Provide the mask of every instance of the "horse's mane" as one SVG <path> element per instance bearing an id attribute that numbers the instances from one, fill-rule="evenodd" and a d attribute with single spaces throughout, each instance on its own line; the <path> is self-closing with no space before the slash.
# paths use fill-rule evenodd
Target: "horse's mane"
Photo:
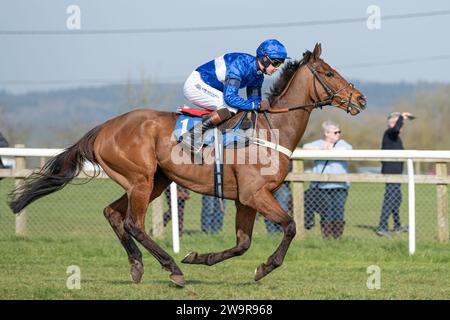
<path id="1" fill-rule="evenodd" d="M 298 69 L 302 65 L 306 64 L 309 60 L 311 56 L 312 52 L 308 51 L 303 52 L 303 57 L 300 61 L 294 60 L 292 61 L 288 61 L 281 71 L 280 77 L 272 86 L 268 95 L 268 99 L 271 104 L 278 97 L 283 93 L 291 79 Z"/>

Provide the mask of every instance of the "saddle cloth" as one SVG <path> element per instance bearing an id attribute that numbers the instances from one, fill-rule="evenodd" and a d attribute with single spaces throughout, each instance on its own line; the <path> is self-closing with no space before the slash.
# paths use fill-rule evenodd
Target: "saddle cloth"
<path id="1" fill-rule="evenodd" d="M 202 120 L 201 116 L 214 112 L 210 110 L 204 110 L 192 108 L 185 106 L 177 109 L 177 111 L 180 115 L 178 118 L 175 126 L 174 135 L 177 141 L 179 141 L 181 136 L 187 131 L 188 131 L 195 125 Z M 246 113 L 245 111 L 235 126 L 228 130 L 222 131 L 223 146 L 226 148 L 233 148 L 241 145 L 243 146 L 249 143 L 245 136 L 251 136 L 253 130 L 251 129 L 244 131 L 241 128 L 243 121 L 246 117 Z M 203 138 L 204 145 L 209 146 L 214 146 L 214 134 L 213 132 L 214 128 L 213 128 L 206 131 Z M 239 135 L 234 133 L 239 131 Z"/>

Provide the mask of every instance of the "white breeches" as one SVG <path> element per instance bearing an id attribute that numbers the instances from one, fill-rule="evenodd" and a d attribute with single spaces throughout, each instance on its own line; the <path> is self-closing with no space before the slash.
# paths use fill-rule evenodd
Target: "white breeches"
<path id="1" fill-rule="evenodd" d="M 184 85 L 183 91 L 186 98 L 188 100 L 195 105 L 203 108 L 211 110 L 215 110 L 223 108 L 228 108 L 232 112 L 236 113 L 238 110 L 234 108 L 227 106 L 224 101 L 222 92 L 210 86 L 203 81 L 198 71 L 193 71 L 186 81 Z"/>

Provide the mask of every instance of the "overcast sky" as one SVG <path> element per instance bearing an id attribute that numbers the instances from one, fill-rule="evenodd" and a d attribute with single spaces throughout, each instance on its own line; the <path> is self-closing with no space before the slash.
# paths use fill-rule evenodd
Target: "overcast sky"
<path id="1" fill-rule="evenodd" d="M 268 38 L 277 38 L 285 44 L 291 57 L 300 58 L 303 51 L 313 48 L 316 42 L 322 42 L 323 58 L 348 78 L 371 81 L 394 82 L 438 81 L 450 83 L 450 15 L 403 19 L 389 19 L 383 20 L 383 16 L 450 10 L 449 0 L 423 1 L 384 1 L 371 0 L 337 1 L 331 0 L 301 1 L 253 1 L 231 0 L 223 1 L 201 0 L 182 1 L 168 0 L 161 1 L 137 0 L 44 0 L 0 0 L 0 88 L 15 92 L 59 88 L 61 84 L 73 86 L 80 84 L 90 85 L 99 82 L 124 82 L 127 78 L 138 79 L 143 75 L 156 81 L 182 81 L 199 65 L 226 52 L 247 52 L 253 54 L 259 43 Z M 123 29 L 160 29 L 247 25 L 346 19 L 370 17 L 366 9 L 371 5 L 377 5 L 381 11 L 381 29 L 369 30 L 366 21 L 338 24 L 283 27 L 266 27 L 232 30 L 119 34 L 70 34 L 48 35 L 6 34 L 1 31 L 34 30 L 68 31 L 66 24 L 70 14 L 66 13 L 68 5 L 78 5 L 81 10 L 81 31 Z M 354 65 L 381 62 L 378 66 L 358 67 Z"/>

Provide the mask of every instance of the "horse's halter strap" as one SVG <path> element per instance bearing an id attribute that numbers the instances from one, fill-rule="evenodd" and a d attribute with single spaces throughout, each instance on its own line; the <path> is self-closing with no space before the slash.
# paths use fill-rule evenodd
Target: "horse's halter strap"
<path id="1" fill-rule="evenodd" d="M 349 82 L 341 88 L 335 92 L 327 83 L 327 82 L 320 77 L 317 71 L 310 63 L 306 63 L 307 66 L 312 73 L 314 77 L 314 88 L 316 92 L 318 98 L 317 92 L 315 84 L 315 80 L 317 80 L 328 94 L 328 96 L 326 100 L 317 101 L 311 104 L 297 106 L 280 109 L 270 109 L 269 112 L 274 113 L 280 113 L 287 112 L 298 109 L 303 109 L 309 111 L 307 108 L 313 107 L 313 109 L 317 108 L 321 108 L 328 105 L 335 107 L 339 107 L 347 103 L 347 110 L 348 114 L 352 109 L 357 109 L 358 113 L 362 110 L 360 108 L 352 104 L 351 101 L 352 98 L 354 85 Z M 352 88 L 348 101 L 337 95 L 341 92 L 348 87 Z M 340 98 L 339 104 L 335 105 L 331 104 L 336 96 Z"/>

